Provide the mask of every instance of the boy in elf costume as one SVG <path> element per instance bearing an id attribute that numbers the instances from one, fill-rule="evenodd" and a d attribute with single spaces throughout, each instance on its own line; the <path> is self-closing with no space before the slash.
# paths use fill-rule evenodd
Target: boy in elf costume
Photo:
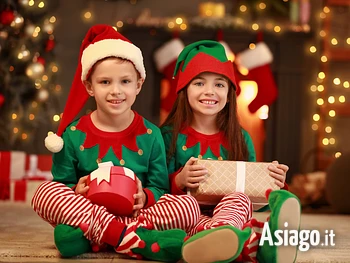
<path id="1" fill-rule="evenodd" d="M 109 25 L 96 25 L 89 30 L 81 46 L 78 66 L 60 124 L 57 133 L 48 136 L 45 140 L 46 147 L 54 153 L 52 170 L 53 182 L 45 182 L 39 186 L 32 200 L 32 206 L 38 215 L 55 227 L 54 233 L 55 243 L 60 253 L 65 257 L 75 256 L 91 250 L 91 243 L 99 246 L 105 244 L 112 246 L 116 252 L 125 254 L 138 258 L 166 261 L 175 261 L 181 258 L 181 248 L 186 234 L 198 221 L 200 211 L 195 199 L 189 196 L 169 196 L 169 183 L 167 171 L 165 149 L 159 128 L 142 117 L 131 108 L 142 86 L 146 76 L 141 50 Z M 112 161 L 115 166 L 122 166 L 133 170 L 137 177 L 138 191 L 135 195 L 134 217 L 117 216 L 108 212 L 105 207 L 99 206 L 84 197 L 89 188 L 86 184 L 87 175 L 98 168 L 98 163 Z M 94 112 L 73 121 L 90 96 L 95 99 L 97 108 Z"/>
<path id="2" fill-rule="evenodd" d="M 172 194 L 185 195 L 188 188 L 197 188 L 208 172 L 205 167 L 196 164 L 197 158 L 219 160 L 256 161 L 254 146 L 248 133 L 240 127 L 236 111 L 236 87 L 234 69 L 232 63 L 227 59 L 224 47 L 216 41 L 203 40 L 191 44 L 185 47 L 178 57 L 174 73 L 177 83 L 177 98 L 172 110 L 161 128 L 168 155 L 168 169 L 170 176 L 170 186 Z M 188 234 L 192 237 L 186 241 L 182 249 L 184 261 L 191 263 L 228 262 L 235 260 L 247 262 L 256 262 L 258 257 L 259 262 L 271 263 L 276 262 L 282 263 L 293 262 L 296 257 L 296 247 L 277 247 L 265 245 L 258 248 L 258 244 L 264 224 L 252 218 L 252 204 L 246 193 L 234 192 L 223 197 L 221 201 L 214 207 L 202 207 L 202 214 L 197 224 Z M 300 205 L 298 199 L 292 194 L 285 190 L 278 190 L 271 193 L 267 192 L 267 196 L 271 211 L 269 223 L 271 232 L 280 229 L 285 229 L 283 223 L 288 222 L 291 228 L 298 229 L 300 220 Z M 268 168 L 269 174 L 280 188 L 286 188 L 285 177 L 289 167 L 274 160 Z"/>

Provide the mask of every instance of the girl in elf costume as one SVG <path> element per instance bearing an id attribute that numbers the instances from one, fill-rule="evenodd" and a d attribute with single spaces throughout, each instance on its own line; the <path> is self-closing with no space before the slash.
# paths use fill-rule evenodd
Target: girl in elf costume
<path id="1" fill-rule="evenodd" d="M 223 46 L 215 41 L 204 40 L 190 44 L 184 48 L 178 57 L 174 73 L 177 83 L 177 98 L 172 110 L 161 128 L 168 155 L 168 170 L 170 175 L 171 193 L 182 195 L 186 194 L 186 189 L 197 188 L 208 172 L 205 168 L 195 163 L 198 158 L 207 158 L 218 160 L 256 161 L 253 143 L 248 133 L 240 127 L 236 112 L 236 88 L 233 65 L 227 58 Z M 258 256 L 259 262 L 294 262 L 296 255 L 296 247 L 281 248 L 262 246 L 258 249 L 258 242 L 264 224 L 252 218 L 252 203 L 245 193 L 234 192 L 225 196 L 215 208 L 201 207 L 203 212 L 197 224 L 188 234 L 192 237 L 186 241 L 183 247 L 183 257 L 186 262 L 230 262 L 237 259 L 246 262 L 256 262 Z M 298 199 L 288 191 L 278 190 L 271 193 L 268 198 L 271 211 L 269 224 L 272 231 L 282 228 L 285 221 L 291 226 L 299 227 L 300 215 L 300 205 Z M 269 172 L 279 187 L 285 188 L 285 177 L 289 167 L 274 161 L 269 167 Z"/>
<path id="2" fill-rule="evenodd" d="M 45 182 L 39 186 L 32 200 L 32 206 L 38 215 L 55 227 L 54 233 L 55 243 L 60 253 L 65 257 L 75 256 L 91 250 L 90 242 L 97 245 L 106 244 L 114 247 L 115 251 L 139 258 L 143 257 L 154 260 L 167 261 L 175 261 L 181 258 L 181 248 L 188 231 L 194 227 L 199 218 L 200 210 L 195 200 L 188 196 L 168 196 L 169 188 L 165 149 L 160 129 L 130 109 L 140 91 L 146 75 L 141 50 L 109 25 L 96 25 L 89 30 L 82 44 L 80 51 L 79 63 L 57 134 L 52 134 L 45 139 L 46 147 L 54 153 L 52 170 L 53 182 Z M 138 192 L 135 196 L 134 217 L 116 216 L 108 212 L 106 208 L 92 203 L 83 196 L 90 189 L 86 184 L 87 175 L 98 168 L 98 163 L 110 161 L 115 165 L 132 169 L 137 176 Z M 83 107 L 89 96 L 94 98 L 98 108 L 91 113 L 73 121 L 76 116 Z"/>

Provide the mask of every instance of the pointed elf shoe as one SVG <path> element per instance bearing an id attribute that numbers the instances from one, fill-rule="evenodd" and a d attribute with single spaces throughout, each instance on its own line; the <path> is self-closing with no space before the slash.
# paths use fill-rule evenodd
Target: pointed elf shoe
<path id="1" fill-rule="evenodd" d="M 263 245 L 258 248 L 257 258 L 259 263 L 291 263 L 295 262 L 297 254 L 297 246 L 290 245 L 286 246 L 282 245 L 278 246 L 273 245 L 278 241 L 274 234 L 276 230 L 288 231 L 293 230 L 299 231 L 301 214 L 301 208 L 299 199 L 293 194 L 285 190 L 276 190 L 267 192 L 269 205 L 271 210 L 270 218 L 268 224 L 270 232 L 272 238 L 273 244 L 266 240 L 264 240 Z M 268 236 L 263 231 L 261 239 Z M 287 222 L 288 226 L 285 226 Z"/>
<path id="2" fill-rule="evenodd" d="M 54 232 L 54 241 L 57 248 L 62 257 L 72 257 L 80 255 L 89 252 L 91 252 L 91 248 L 90 241 L 86 239 L 83 232 L 80 228 L 76 228 L 68 225 L 60 224 L 55 227 Z"/>
<path id="3" fill-rule="evenodd" d="M 233 261 L 239 256 L 243 248 L 244 243 L 249 237 L 252 229 L 248 228 L 241 230 L 229 225 L 225 225 L 212 229 L 202 231 L 188 239 L 184 244 L 182 250 L 182 256 L 185 262 L 190 263 L 210 263 L 214 262 L 219 263 L 224 263 Z"/>

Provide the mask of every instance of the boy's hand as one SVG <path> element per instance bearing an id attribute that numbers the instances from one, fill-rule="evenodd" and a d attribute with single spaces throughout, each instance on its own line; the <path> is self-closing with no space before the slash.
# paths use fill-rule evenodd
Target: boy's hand
<path id="1" fill-rule="evenodd" d="M 136 194 L 134 194 L 135 203 L 133 207 L 134 213 L 133 211 L 133 216 L 136 217 L 138 216 L 139 212 L 139 210 L 143 208 L 145 204 L 146 199 L 146 195 L 143 190 L 142 182 L 136 177 L 136 179 L 138 191 Z"/>
<path id="2" fill-rule="evenodd" d="M 176 184 L 179 189 L 190 188 L 195 188 L 199 187 L 199 183 L 205 179 L 205 177 L 204 177 L 208 172 L 208 171 L 204 166 L 196 164 L 194 163 L 199 159 L 197 158 L 191 157 L 186 163 L 181 172 L 176 176 L 175 181 Z"/>
<path id="3" fill-rule="evenodd" d="M 273 161 L 271 165 L 268 167 L 269 171 L 269 175 L 275 179 L 276 179 L 275 183 L 278 187 L 283 188 L 284 186 L 285 181 L 286 177 L 286 174 L 289 169 L 289 167 L 288 166 L 283 164 L 279 164 L 278 161 Z"/>
<path id="4" fill-rule="evenodd" d="M 85 195 L 89 189 L 89 187 L 86 183 L 87 179 L 88 176 L 84 176 L 80 178 L 77 184 L 75 189 L 75 193 L 78 194 Z"/>

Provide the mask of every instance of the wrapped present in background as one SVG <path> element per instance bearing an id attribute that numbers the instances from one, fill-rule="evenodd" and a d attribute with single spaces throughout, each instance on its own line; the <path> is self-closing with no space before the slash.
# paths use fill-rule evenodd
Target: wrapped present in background
<path id="1" fill-rule="evenodd" d="M 313 205 L 327 205 L 325 190 L 326 182 L 326 172 L 322 171 L 313 172 L 302 174 L 297 174 L 293 175 L 291 183 L 289 186 L 289 190 L 297 196 L 300 200 L 302 206 Z"/>
<path id="2" fill-rule="evenodd" d="M 251 200 L 255 209 L 259 208 L 267 204 L 267 202 L 265 194 L 267 189 L 276 190 L 280 188 L 275 184 L 275 181 L 269 174 L 268 166 L 272 163 L 256 162 L 229 161 L 207 160 L 203 160 L 201 159 L 196 162 L 205 167 L 208 171 L 205 180 L 201 182 L 199 187 L 188 192 L 195 197 L 200 204 L 214 205 L 218 204 L 223 197 L 227 194 L 235 192 L 241 192 L 247 194 Z"/>
<path id="3" fill-rule="evenodd" d="M 8 200 L 10 197 L 10 182 L 13 180 L 18 180 L 24 177 L 25 173 L 25 165 L 26 153 L 19 151 L 0 151 L 0 200 Z"/>
<path id="4" fill-rule="evenodd" d="M 20 180 L 11 180 L 10 187 L 10 196 L 9 201 L 16 202 L 24 202 L 29 205 L 34 194 L 39 185 L 45 181 L 41 180 L 30 180 L 22 179 Z"/>
<path id="5" fill-rule="evenodd" d="M 26 179 L 35 180 L 52 180 L 53 178 L 52 173 L 51 175 L 52 159 L 52 155 L 39 155 L 31 154 L 26 156 L 25 177 Z"/>

